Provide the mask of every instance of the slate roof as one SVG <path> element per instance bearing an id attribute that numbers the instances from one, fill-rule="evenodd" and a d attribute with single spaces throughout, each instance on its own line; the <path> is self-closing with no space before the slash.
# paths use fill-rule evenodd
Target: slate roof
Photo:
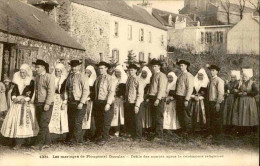
<path id="1" fill-rule="evenodd" d="M 197 24 L 197 22 L 194 22 L 189 16 L 178 14 L 173 13 L 153 8 L 152 10 L 152 14 L 159 22 L 165 26 L 172 26 L 174 25 L 169 25 L 168 18 L 170 14 L 172 17 L 173 22 L 175 23 L 177 15 L 180 18 L 186 18 L 187 24 L 189 26 L 193 26 Z"/>
<path id="2" fill-rule="evenodd" d="M 135 5 L 134 4 L 133 8 L 139 15 L 151 25 L 158 28 L 162 29 L 167 30 L 159 21 L 144 9 Z"/>
<path id="3" fill-rule="evenodd" d="M 86 6 L 96 9 L 104 11 L 112 14 L 116 16 L 120 17 L 137 22 L 150 25 L 161 29 L 165 29 L 165 28 L 161 26 L 149 17 L 147 16 L 148 12 L 146 13 L 142 10 L 135 7 L 135 9 L 126 4 L 127 3 L 122 0 L 69 0 L 72 2 Z M 145 15 L 143 15 L 141 16 L 140 13 Z"/>
<path id="4" fill-rule="evenodd" d="M 27 0 L 29 4 L 36 5 L 43 5 L 44 4 L 57 6 L 59 3 L 58 4 L 57 0 Z"/>
<path id="5" fill-rule="evenodd" d="M 36 40 L 59 45 L 67 47 L 81 50 L 85 50 L 83 46 L 78 43 L 64 30 L 50 18 L 47 14 L 32 6 L 17 0 L 9 0 L 9 2 L 5 0 L 0 0 L 0 30 L 4 32 Z"/>

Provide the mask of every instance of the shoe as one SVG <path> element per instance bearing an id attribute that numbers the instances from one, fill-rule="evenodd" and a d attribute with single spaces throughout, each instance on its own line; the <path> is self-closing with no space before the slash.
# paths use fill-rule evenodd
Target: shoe
<path id="1" fill-rule="evenodd" d="M 143 140 L 140 138 L 133 138 L 132 141 L 135 142 L 139 143 Z"/>
<path id="2" fill-rule="evenodd" d="M 46 149 L 50 148 L 50 145 L 43 145 L 41 149 Z"/>
<path id="3" fill-rule="evenodd" d="M 41 151 L 43 146 L 37 145 L 35 146 L 31 146 L 31 149 L 36 150 L 40 150 Z"/>
<path id="4" fill-rule="evenodd" d="M 117 132 L 113 135 L 115 135 L 115 137 L 119 137 L 119 132 Z"/>
<path id="5" fill-rule="evenodd" d="M 16 150 L 21 149 L 22 145 L 18 144 L 20 145 L 16 145 L 11 149 Z"/>
<path id="6" fill-rule="evenodd" d="M 106 141 L 103 139 L 96 142 L 96 144 L 100 146 L 101 146 L 105 145 L 107 141 Z"/>

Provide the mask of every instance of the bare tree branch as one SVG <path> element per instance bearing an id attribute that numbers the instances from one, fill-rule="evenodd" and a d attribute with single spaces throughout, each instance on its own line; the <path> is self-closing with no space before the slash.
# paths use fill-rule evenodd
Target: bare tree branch
<path id="1" fill-rule="evenodd" d="M 246 0 L 239 0 L 239 7 L 240 15 L 240 19 L 244 18 L 243 17 L 243 13 L 245 8 Z"/>
<path id="2" fill-rule="evenodd" d="M 258 13 L 259 16 L 260 14 L 260 0 L 255 1 L 257 2 L 252 2 L 252 0 L 249 0 L 249 2 L 253 5 L 255 9 Z"/>
<path id="3" fill-rule="evenodd" d="M 221 5 L 225 12 L 227 16 L 227 23 L 230 24 L 230 9 L 231 3 L 230 5 L 230 0 L 225 0 L 225 2 L 223 2 L 224 0 L 219 1 L 221 2 Z"/>

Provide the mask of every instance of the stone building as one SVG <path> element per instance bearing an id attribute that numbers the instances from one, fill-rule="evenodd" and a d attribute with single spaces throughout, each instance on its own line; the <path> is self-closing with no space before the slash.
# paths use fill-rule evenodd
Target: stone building
<path id="1" fill-rule="evenodd" d="M 255 16 L 254 17 L 252 13 L 248 13 L 244 15 L 243 19 L 230 30 L 227 37 L 227 50 L 228 54 L 248 54 L 259 55 L 260 53 L 260 48 L 259 50 L 260 45 L 259 41 L 260 37 L 259 34 L 260 32 L 259 27 L 260 23 L 259 20 L 259 16 Z"/>
<path id="2" fill-rule="evenodd" d="M 81 44 L 83 45 L 86 50 L 86 58 L 89 58 L 97 62 L 101 60 L 110 61 L 119 61 L 121 64 L 125 62 L 129 53 L 130 52 L 136 55 L 137 59 L 148 61 L 149 58 L 158 58 L 167 55 L 167 33 L 166 28 L 159 23 L 147 10 L 139 6 L 129 6 L 122 0 L 107 0 L 103 1 L 97 0 L 56 0 L 60 4 L 55 8 L 56 18 L 56 22 Z"/>
<path id="3" fill-rule="evenodd" d="M 176 20 L 180 21 L 180 20 L 184 23 L 185 27 L 188 26 L 193 26 L 197 25 L 197 21 L 193 21 L 189 16 L 180 14 L 173 13 L 166 11 L 161 10 L 153 8 L 152 11 L 152 15 L 163 25 L 168 29 L 173 29 L 171 28 L 177 29 L 175 28 L 179 29 L 178 25 L 180 25 L 179 22 L 177 23 L 179 24 L 174 24 L 178 21 Z"/>
<path id="4" fill-rule="evenodd" d="M 11 79 L 15 71 L 19 68 L 22 63 L 27 63 L 30 65 L 38 58 L 42 59 L 46 61 L 50 64 L 50 69 L 52 69 L 58 59 L 66 59 L 65 64 L 67 64 L 67 61 L 73 58 L 83 59 L 85 54 L 84 47 L 83 47 L 65 31 L 61 28 L 51 19 L 43 12 L 32 6 L 20 1 L 16 0 L 0 0 L 0 67 L 0 75 L 2 80 L 5 77 L 10 77 Z"/>
<path id="5" fill-rule="evenodd" d="M 228 32 L 232 27 L 232 25 L 223 25 L 207 26 L 203 26 L 197 25 L 199 26 L 183 27 L 185 28 L 173 29 L 169 30 L 168 34 L 169 40 L 169 46 L 174 48 L 185 49 L 195 54 L 206 52 L 209 52 L 219 50 L 223 51 L 223 53 L 225 53 L 227 49 L 227 36 Z M 183 24 L 183 22 L 182 21 L 178 21 L 174 24 Z"/>
<path id="6" fill-rule="evenodd" d="M 181 11 L 180 9 L 180 14 L 185 14 L 193 18 L 193 20 L 202 22 L 201 23 L 201 25 L 219 25 L 234 24 L 238 23 L 241 19 L 240 18 L 240 10 L 239 12 L 240 7 L 238 4 L 230 3 L 226 3 L 226 1 L 216 0 L 184 0 L 184 7 Z M 243 13 L 254 12 L 254 11 L 255 10 L 245 6 Z M 226 16 L 229 16 L 229 24 L 228 21 L 228 17 Z M 226 14 L 228 10 L 229 14 Z"/>

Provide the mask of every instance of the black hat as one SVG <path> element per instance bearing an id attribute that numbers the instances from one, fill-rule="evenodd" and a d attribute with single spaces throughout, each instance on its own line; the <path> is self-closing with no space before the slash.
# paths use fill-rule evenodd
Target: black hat
<path id="1" fill-rule="evenodd" d="M 161 61 L 156 59 L 152 59 L 150 62 L 150 65 L 157 65 L 162 66 L 162 65 Z"/>
<path id="2" fill-rule="evenodd" d="M 216 65 L 211 65 L 207 68 L 211 70 L 214 69 L 218 71 L 220 71 L 220 67 L 219 67 Z"/>
<path id="3" fill-rule="evenodd" d="M 110 64 L 106 62 L 102 61 L 100 63 L 95 66 L 107 66 L 105 67 L 110 68 Z"/>
<path id="4" fill-rule="evenodd" d="M 135 64 L 128 64 L 130 65 L 126 68 L 130 69 L 134 69 L 138 70 L 140 68 Z"/>
<path id="5" fill-rule="evenodd" d="M 74 67 L 82 64 L 82 62 L 78 60 L 71 60 L 68 64 L 72 67 Z"/>
<path id="6" fill-rule="evenodd" d="M 44 61 L 45 60 L 37 59 L 36 62 L 32 62 L 32 64 L 44 66 L 47 73 L 49 73 L 49 64 Z"/>
<path id="7" fill-rule="evenodd" d="M 181 60 L 177 62 L 177 65 L 184 64 L 188 66 L 189 67 L 190 66 L 190 62 L 183 60 Z"/>
<path id="8" fill-rule="evenodd" d="M 145 64 L 147 62 L 143 61 L 139 61 L 139 64 Z"/>

